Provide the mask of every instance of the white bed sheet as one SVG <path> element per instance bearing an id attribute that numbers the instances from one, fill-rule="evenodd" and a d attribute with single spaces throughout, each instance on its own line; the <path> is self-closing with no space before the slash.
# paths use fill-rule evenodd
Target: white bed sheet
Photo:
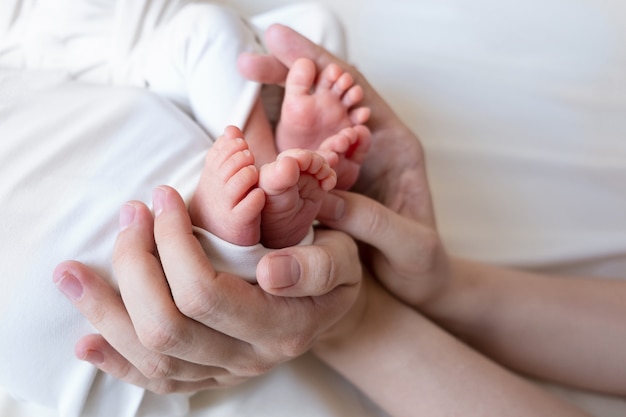
<path id="1" fill-rule="evenodd" d="M 626 6 L 619 0 L 576 2 L 561 0 L 477 0 L 397 0 L 392 3 L 381 0 L 322 0 L 346 22 L 350 57 L 421 137 L 426 147 L 439 224 L 447 246 L 456 254 L 492 262 L 557 272 L 579 273 L 626 278 L 626 199 L 622 184 L 626 183 L 626 27 Z M 205 393 L 192 400 L 192 416 L 313 416 L 380 415 L 376 408 L 315 358 L 307 356 L 233 390 Z M 599 417 L 626 416 L 626 401 L 562 388 L 550 388 Z M 292 2 L 284 0 L 234 0 L 244 11 L 254 13 Z M 3 395 L 0 404 L 0 416 L 45 416 L 22 407 Z"/>

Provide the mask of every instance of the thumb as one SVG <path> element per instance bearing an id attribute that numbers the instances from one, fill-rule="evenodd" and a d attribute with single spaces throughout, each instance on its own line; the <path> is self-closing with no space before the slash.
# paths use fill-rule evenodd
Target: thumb
<path id="1" fill-rule="evenodd" d="M 320 296 L 328 293 L 340 286 L 350 286 L 359 284 L 361 277 L 361 270 L 356 243 L 348 235 L 336 231 L 324 230 L 316 230 L 314 244 L 309 246 L 295 246 L 271 252 L 262 258 L 257 267 L 257 283 L 267 292 L 278 296 L 293 297 Z"/>

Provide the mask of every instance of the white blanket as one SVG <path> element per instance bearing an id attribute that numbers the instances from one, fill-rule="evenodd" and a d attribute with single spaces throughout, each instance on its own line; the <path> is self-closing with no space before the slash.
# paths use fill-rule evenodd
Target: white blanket
<path id="1" fill-rule="evenodd" d="M 46 75 L 47 81 L 44 85 L 40 73 L 2 71 L 0 81 L 0 94 L 7 105 L 0 109 L 0 154 L 2 158 L 0 174 L 4 179 L 0 188 L 0 230 L 3 260 L 0 272 L 4 282 L 0 302 L 0 349 L 3 359 L 0 363 L 0 383 L 18 398 L 57 409 L 61 416 L 81 416 L 87 397 L 98 400 L 92 405 L 101 411 L 95 415 L 133 416 L 143 397 L 143 390 L 116 381 L 73 357 L 73 346 L 79 336 L 94 331 L 89 325 L 58 292 L 51 280 L 51 270 L 63 259 L 78 259 L 95 267 L 108 277 L 112 274 L 108 266 L 115 236 L 117 211 L 124 201 L 137 198 L 149 201 L 150 190 L 162 183 L 169 183 L 188 195 L 196 183 L 210 140 L 195 123 L 169 103 L 143 90 L 70 84 Z M 168 404 L 179 408 L 185 405 L 167 400 L 161 404 L 166 415 L 182 415 L 172 411 Z"/>

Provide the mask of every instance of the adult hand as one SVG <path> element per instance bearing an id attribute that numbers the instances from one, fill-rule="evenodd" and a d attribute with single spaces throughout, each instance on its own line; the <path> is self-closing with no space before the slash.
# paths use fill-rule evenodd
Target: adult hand
<path id="1" fill-rule="evenodd" d="M 304 57 L 314 61 L 319 72 L 330 63 L 336 63 L 345 71 L 351 74 L 357 84 L 362 87 L 364 95 L 358 105 L 371 108 L 371 115 L 367 124 L 372 134 L 372 147 L 362 166 L 360 177 L 353 190 L 370 196 L 396 211 L 418 220 L 429 227 L 435 227 L 435 221 L 431 197 L 426 175 L 423 149 L 417 137 L 400 119 L 393 110 L 374 89 L 357 69 L 320 47 L 286 26 L 276 24 L 269 27 L 265 34 L 265 42 L 271 55 L 243 54 L 239 60 L 239 70 L 247 78 L 268 84 L 283 84 L 288 70 L 298 58 Z"/>
<path id="2" fill-rule="evenodd" d="M 364 95 L 359 105 L 370 107 L 371 115 L 367 124 L 371 131 L 371 149 L 361 168 L 361 174 L 353 190 L 369 196 L 381 202 L 384 206 L 352 194 L 336 193 L 335 200 L 341 196 L 346 198 L 344 210 L 340 213 L 332 211 L 338 209 L 332 202 L 332 196 L 327 199 L 326 216 L 322 220 L 331 227 L 348 232 L 358 239 L 374 246 L 363 258 L 373 267 L 373 273 L 394 293 L 412 304 L 421 304 L 433 296 L 449 277 L 449 262 L 438 235 L 430 191 L 428 184 L 423 150 L 417 137 L 400 119 L 357 69 L 285 26 L 273 25 L 265 32 L 265 41 L 271 55 L 248 54 L 240 56 L 239 69 L 248 78 L 266 83 L 282 83 L 290 66 L 300 57 L 308 58 L 315 62 L 319 71 L 331 63 L 335 63 L 351 74 L 357 84 L 362 87 Z M 406 217 L 397 216 L 393 211 L 401 214 Z"/>
<path id="3" fill-rule="evenodd" d="M 451 276 L 449 259 L 441 243 L 437 232 L 430 226 L 399 214 L 386 207 L 380 203 L 365 196 L 350 192 L 336 190 L 328 195 L 322 206 L 318 219 L 331 228 L 343 231 L 368 245 L 363 248 L 363 259 L 369 266 L 372 272 L 385 287 L 400 299 L 414 306 L 418 306 L 432 300 L 444 288 Z"/>
<path id="4" fill-rule="evenodd" d="M 230 274 L 215 271 L 194 236 L 186 208 L 178 193 L 166 186 L 155 190 L 154 201 L 155 219 L 145 205 L 137 202 L 125 204 L 120 217 L 121 231 L 115 246 L 113 264 L 121 295 L 92 270 L 78 262 L 66 262 L 57 267 L 54 280 L 86 318 L 97 328 L 100 334 L 83 337 L 76 346 L 77 357 L 94 363 L 100 369 L 121 379 L 159 393 L 190 392 L 212 387 L 229 386 L 262 373 L 276 365 L 306 352 L 316 338 L 339 320 L 351 306 L 359 293 L 361 274 L 356 245 L 346 234 L 332 231 L 320 231 L 313 247 L 298 246 L 274 252 L 262 259 L 257 269 L 258 287 Z"/>

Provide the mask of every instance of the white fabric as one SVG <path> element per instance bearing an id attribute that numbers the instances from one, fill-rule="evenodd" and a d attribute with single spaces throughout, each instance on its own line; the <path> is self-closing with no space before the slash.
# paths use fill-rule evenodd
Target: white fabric
<path id="1" fill-rule="evenodd" d="M 205 252 L 211 261 L 216 270 L 231 272 L 251 282 L 256 282 L 256 267 L 262 257 L 274 250 L 266 248 L 260 243 L 250 246 L 239 246 L 223 240 L 206 230 L 196 227 L 193 232 L 200 242 Z M 309 245 L 313 243 L 314 239 L 314 229 L 311 225 L 307 234 L 297 245 Z"/>
<path id="2" fill-rule="evenodd" d="M 228 123 L 243 128 L 260 87 L 239 75 L 236 65 L 238 56 L 245 51 L 261 51 L 255 32 L 237 12 L 226 6 L 204 1 L 176 0 L 5 0 L 0 7 L 4 21 L 0 20 L 0 67 L 64 71 L 73 79 L 88 82 L 145 87 L 174 101 L 179 107 L 193 115 L 212 137 L 216 138 Z"/>
<path id="3" fill-rule="evenodd" d="M 150 200 L 150 191 L 160 184 L 171 184 L 188 196 L 196 183 L 210 140 L 194 122 L 165 100 L 139 89 L 103 87 L 66 83 L 62 75 L 4 71 L 0 79 L 0 138 L 0 175 L 3 179 L 0 189 L 0 230 L 3 260 L 0 271 L 3 281 L 0 303 L 0 384 L 17 398 L 53 408 L 62 416 L 135 416 L 144 396 L 143 390 L 116 380 L 75 359 L 73 355 L 73 346 L 80 336 L 94 331 L 54 286 L 50 276 L 56 264 L 67 259 L 79 259 L 110 277 L 110 255 L 116 232 L 117 213 L 121 204 L 131 199 Z M 177 395 L 166 397 L 150 396 L 166 416 L 184 415 L 187 410 L 186 396 Z"/>

